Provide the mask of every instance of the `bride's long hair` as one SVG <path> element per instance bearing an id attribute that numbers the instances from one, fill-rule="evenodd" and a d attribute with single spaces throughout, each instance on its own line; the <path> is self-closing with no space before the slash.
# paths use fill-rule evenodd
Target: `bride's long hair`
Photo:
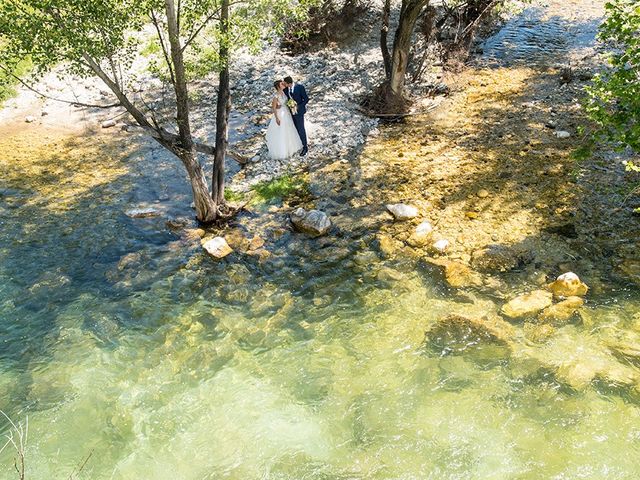
<path id="1" fill-rule="evenodd" d="M 278 91 L 281 84 L 284 81 L 282 80 L 277 80 L 275 81 L 274 82 L 274 88 Z"/>

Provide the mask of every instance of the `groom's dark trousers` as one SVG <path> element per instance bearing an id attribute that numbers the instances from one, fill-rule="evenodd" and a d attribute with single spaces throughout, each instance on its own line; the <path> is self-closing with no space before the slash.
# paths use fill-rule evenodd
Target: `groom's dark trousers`
<path id="1" fill-rule="evenodd" d="M 293 88 L 288 88 L 284 90 L 288 98 L 293 99 L 297 104 L 297 114 L 292 115 L 294 124 L 302 142 L 304 150 L 308 149 L 306 130 L 305 129 L 304 116 L 306 112 L 306 104 L 310 101 L 303 84 L 294 84 Z"/>

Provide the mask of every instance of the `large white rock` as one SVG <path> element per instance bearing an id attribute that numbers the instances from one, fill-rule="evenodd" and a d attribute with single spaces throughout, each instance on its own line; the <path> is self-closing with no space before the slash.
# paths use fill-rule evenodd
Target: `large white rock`
<path id="1" fill-rule="evenodd" d="M 224 237 L 216 237 L 202 242 L 202 246 L 207 253 L 213 257 L 217 259 L 222 259 L 234 251 L 231 249 Z"/>
<path id="2" fill-rule="evenodd" d="M 390 204 L 386 205 L 387 210 L 392 214 L 395 220 L 400 221 L 408 220 L 417 217 L 419 213 L 417 208 L 413 206 L 400 203 L 398 204 Z"/>
<path id="3" fill-rule="evenodd" d="M 554 131 L 555 136 L 560 139 L 565 139 L 570 137 L 571 135 L 569 132 L 560 130 L 555 132 Z"/>
<path id="4" fill-rule="evenodd" d="M 106 120 L 108 121 L 104 121 L 101 126 L 106 129 L 106 128 L 110 128 L 116 126 L 117 122 L 114 120 Z"/>
<path id="5" fill-rule="evenodd" d="M 331 227 L 331 222 L 328 217 L 324 212 L 317 210 L 313 210 L 307 211 L 303 208 L 299 208 L 293 212 L 290 217 L 292 223 L 296 228 L 298 230 L 313 236 L 320 236 L 326 234 Z"/>

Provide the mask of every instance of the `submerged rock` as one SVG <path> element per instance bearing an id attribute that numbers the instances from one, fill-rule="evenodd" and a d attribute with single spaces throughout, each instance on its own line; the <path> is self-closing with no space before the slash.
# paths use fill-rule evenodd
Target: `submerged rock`
<path id="1" fill-rule="evenodd" d="M 443 276 L 448 286 L 455 288 L 478 286 L 482 286 L 482 279 L 480 275 L 472 270 L 466 265 L 459 262 L 446 259 L 434 259 L 430 258 L 425 260 L 428 266 L 433 267 Z"/>
<path id="2" fill-rule="evenodd" d="M 535 290 L 535 291 L 516 297 L 503 306 L 501 312 L 506 316 L 510 318 L 519 318 L 534 315 L 548 307 L 552 304 L 552 293 L 542 290 Z"/>
<path id="3" fill-rule="evenodd" d="M 223 237 L 216 237 L 203 242 L 202 246 L 206 252 L 214 258 L 221 259 L 234 252 Z"/>
<path id="4" fill-rule="evenodd" d="M 546 287 L 552 292 L 555 297 L 585 296 L 588 291 L 588 286 L 582 282 L 576 274 L 572 272 L 568 272 L 561 275 L 553 282 Z"/>
<path id="5" fill-rule="evenodd" d="M 445 353 L 460 353 L 483 344 L 494 344 L 502 347 L 511 352 L 510 342 L 514 335 L 514 328 L 506 322 L 497 318 L 475 318 L 452 314 L 445 317 L 436 322 L 425 334 L 425 345 Z"/>
<path id="6" fill-rule="evenodd" d="M 292 213 L 290 218 L 292 223 L 296 229 L 312 236 L 321 236 L 327 233 L 331 227 L 331 222 L 326 214 L 318 210 L 313 210 L 307 211 L 303 208 L 299 208 Z"/>
<path id="7" fill-rule="evenodd" d="M 572 296 L 562 301 L 548 307 L 538 315 L 538 320 L 543 323 L 548 323 L 556 326 L 560 326 L 565 324 L 575 316 L 580 308 L 584 305 L 584 300 L 581 298 L 576 296 Z"/>
<path id="8" fill-rule="evenodd" d="M 536 343 L 543 343 L 549 339 L 556 331 L 552 325 L 548 324 L 541 324 L 526 322 L 523 328 L 525 336 L 529 341 Z"/>
<path id="9" fill-rule="evenodd" d="M 418 209 L 416 207 L 405 204 L 400 203 L 398 204 L 387 204 L 386 206 L 387 210 L 391 213 L 396 221 L 402 221 L 409 220 L 415 218 L 419 215 Z"/>

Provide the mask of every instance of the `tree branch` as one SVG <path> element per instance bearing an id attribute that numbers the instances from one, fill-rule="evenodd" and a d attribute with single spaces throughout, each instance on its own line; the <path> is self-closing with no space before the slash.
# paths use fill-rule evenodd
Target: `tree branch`
<path id="1" fill-rule="evenodd" d="M 72 101 L 58 98 L 50 96 L 39 91 L 34 87 L 26 82 L 16 75 L 9 69 L 2 65 L 0 65 L 0 69 L 20 83 L 24 87 L 40 96 L 40 97 L 59 102 L 72 105 L 75 105 L 88 108 L 94 108 L 107 109 L 121 106 L 121 103 L 116 103 L 104 105 L 94 104 L 88 104 L 76 101 Z"/>

